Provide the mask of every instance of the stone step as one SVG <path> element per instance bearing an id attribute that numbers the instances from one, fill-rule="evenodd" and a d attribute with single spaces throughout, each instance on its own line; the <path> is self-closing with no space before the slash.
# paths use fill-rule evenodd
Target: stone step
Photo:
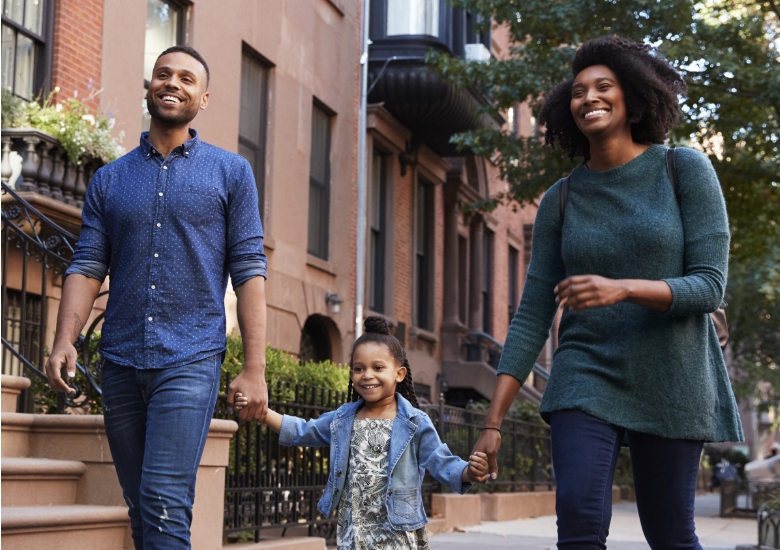
<path id="1" fill-rule="evenodd" d="M 27 457 L 30 452 L 30 433 L 32 425 L 37 415 L 17 413 L 13 412 L 3 412 L 0 414 L 1 432 L 1 445 L 2 457 Z"/>
<path id="2" fill-rule="evenodd" d="M 59 550 L 117 550 L 125 547 L 126 532 L 129 528 L 129 519 L 126 507 L 107 506 L 72 505 L 70 506 L 39 506 L 2 508 L 0 514 L 1 542 L 3 550 L 28 550 L 32 548 L 55 548 Z"/>
<path id="3" fill-rule="evenodd" d="M 2 399 L 1 397 L 0 408 L 4 412 L 16 412 L 17 408 L 17 403 L 19 395 L 22 391 L 30 387 L 31 381 L 24 377 L 12 376 L 4 374 L 0 376 L 0 384 Z"/>
<path id="4" fill-rule="evenodd" d="M 276 538 L 265 540 L 255 543 L 242 543 L 232 544 L 223 547 L 223 550 L 325 550 L 326 546 L 326 539 L 315 537 L 285 537 L 281 538 Z"/>
<path id="5" fill-rule="evenodd" d="M 72 461 L 32 458 L 5 457 L 0 462 L 0 467 L 2 483 L 2 507 L 51 506 L 63 506 L 76 504 L 78 484 L 79 480 L 86 470 L 86 465 L 79 461 Z"/>

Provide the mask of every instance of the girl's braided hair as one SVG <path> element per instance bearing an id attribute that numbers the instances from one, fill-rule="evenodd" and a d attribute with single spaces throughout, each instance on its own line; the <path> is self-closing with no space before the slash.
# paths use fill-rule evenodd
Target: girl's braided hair
<path id="1" fill-rule="evenodd" d="M 549 145 L 559 145 L 570 158 L 581 157 L 590 160 L 589 141 L 577 126 L 570 109 L 571 96 L 574 78 L 583 70 L 595 65 L 604 65 L 615 73 L 623 90 L 628 117 L 634 142 L 644 144 L 663 143 L 669 132 L 676 124 L 680 115 L 679 99 L 686 96 L 687 86 L 682 77 L 672 65 L 662 58 L 652 46 L 640 43 L 615 35 L 610 35 L 584 42 L 577 51 L 572 63 L 572 77 L 556 86 L 547 94 L 539 116 L 539 124 L 545 127 L 545 142 Z"/>
<path id="2" fill-rule="evenodd" d="M 403 381 L 398 383 L 396 391 L 409 401 L 415 408 L 419 408 L 414 388 L 411 370 L 404 348 L 398 339 L 390 333 L 389 326 L 387 320 L 380 316 L 372 316 L 365 319 L 364 324 L 365 332 L 354 343 L 350 357 L 350 369 L 352 369 L 352 358 L 355 350 L 364 343 L 373 342 L 385 345 L 398 364 L 406 368 L 406 375 Z M 355 390 L 350 376 L 348 387 L 348 401 L 357 401 L 360 397 Z"/>

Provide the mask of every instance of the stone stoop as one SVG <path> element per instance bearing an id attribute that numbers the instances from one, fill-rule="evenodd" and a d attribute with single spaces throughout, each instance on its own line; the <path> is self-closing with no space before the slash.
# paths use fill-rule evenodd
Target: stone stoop
<path id="1" fill-rule="evenodd" d="M 325 539 L 316 537 L 287 537 L 285 538 L 271 539 L 254 543 L 245 543 L 231 544 L 223 547 L 223 550 L 326 550 L 326 544 Z"/>
<path id="2" fill-rule="evenodd" d="M 17 408 L 18 397 L 22 391 L 30 387 L 31 381 L 24 377 L 20 377 L 5 375 L 0 375 L 2 378 L 0 385 L 1 394 L 2 398 L 0 404 L 0 411 L 5 412 L 16 412 Z"/>
<path id="3" fill-rule="evenodd" d="M 129 522 L 126 507 L 78 505 L 60 506 L 3 507 L 0 522 L 2 533 L 2 550 L 28 550 L 32 548 L 47 548 L 89 550 L 117 550 L 121 548 L 131 548 L 125 545 Z"/>
<path id="4" fill-rule="evenodd" d="M 2 507 L 59 506 L 76 504 L 78 481 L 86 471 L 86 466 L 83 462 L 34 458 L 17 458 L 7 457 L 1 459 L 0 466 L 2 485 Z"/>

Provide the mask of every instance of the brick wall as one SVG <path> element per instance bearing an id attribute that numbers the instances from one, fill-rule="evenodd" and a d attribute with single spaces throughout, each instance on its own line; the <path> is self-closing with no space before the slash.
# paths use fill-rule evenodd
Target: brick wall
<path id="1" fill-rule="evenodd" d="M 79 98 L 84 99 L 93 112 L 98 110 L 99 100 L 94 95 L 100 88 L 103 17 L 103 0 L 57 0 L 55 13 L 52 86 L 61 88 L 57 98 L 72 97 L 76 92 Z"/>

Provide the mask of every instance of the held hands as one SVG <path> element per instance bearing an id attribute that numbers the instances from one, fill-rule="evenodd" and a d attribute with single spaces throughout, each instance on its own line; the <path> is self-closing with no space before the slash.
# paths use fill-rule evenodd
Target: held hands
<path id="1" fill-rule="evenodd" d="M 244 370 L 232 381 L 228 389 L 228 406 L 233 408 L 242 420 L 263 422 L 266 416 L 268 409 L 268 394 L 266 382 L 263 373 L 255 374 Z"/>
<path id="2" fill-rule="evenodd" d="M 626 300 L 629 294 L 628 288 L 623 281 L 610 279 L 596 275 L 571 276 L 555 286 L 556 300 L 558 304 L 571 311 L 577 311 L 585 309 L 610 306 Z"/>
<path id="3" fill-rule="evenodd" d="M 465 473 L 468 480 L 473 483 L 485 483 L 488 478 L 488 469 L 487 454 L 480 452 L 474 452 L 469 458 L 469 463 L 464 473 Z"/>
<path id="4" fill-rule="evenodd" d="M 472 456 L 485 456 L 488 463 L 488 470 L 490 479 L 496 479 L 498 475 L 498 471 L 496 458 L 501 442 L 501 435 L 499 431 L 494 429 L 484 429 L 481 433 L 472 452 Z M 469 470 L 471 465 L 470 461 Z"/>

